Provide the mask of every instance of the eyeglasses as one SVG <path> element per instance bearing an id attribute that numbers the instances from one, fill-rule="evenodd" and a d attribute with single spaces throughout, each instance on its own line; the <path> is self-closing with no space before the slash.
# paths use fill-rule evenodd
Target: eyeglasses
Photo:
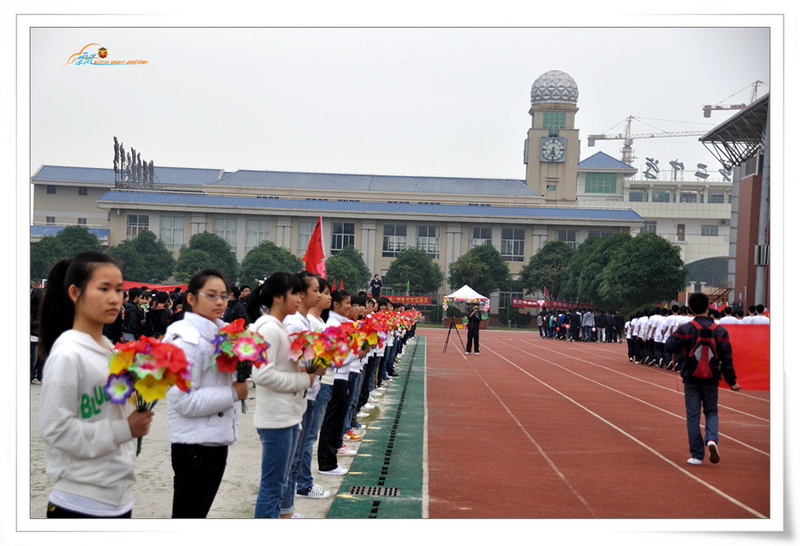
<path id="1" fill-rule="evenodd" d="M 218 294 L 214 294 L 204 293 L 198 292 L 198 295 L 202 296 L 210 300 L 217 300 L 225 301 L 228 299 L 229 295 L 226 293 Z"/>

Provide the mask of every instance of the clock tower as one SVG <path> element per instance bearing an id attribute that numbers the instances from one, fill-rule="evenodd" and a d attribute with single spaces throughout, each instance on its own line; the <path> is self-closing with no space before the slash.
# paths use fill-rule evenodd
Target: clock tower
<path id="1" fill-rule="evenodd" d="M 579 158 L 579 132 L 575 127 L 575 116 L 577 112 L 578 87 L 572 77 L 562 71 L 552 70 L 541 75 L 533 84 L 531 92 L 531 106 L 529 113 L 532 117 L 532 125 L 525 142 L 526 184 L 545 198 L 547 204 L 572 204 L 576 203 L 577 183 L 577 166 Z"/>

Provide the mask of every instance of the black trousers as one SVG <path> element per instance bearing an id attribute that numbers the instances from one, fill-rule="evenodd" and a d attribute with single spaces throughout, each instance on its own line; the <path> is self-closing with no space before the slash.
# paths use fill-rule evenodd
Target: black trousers
<path id="1" fill-rule="evenodd" d="M 80 519 L 88 518 L 107 519 L 113 519 L 132 518 L 132 510 L 118 516 L 96 516 L 84 514 L 59 507 L 49 502 L 48 501 L 46 517 L 48 519 L 65 519 L 69 518 Z"/>
<path id="2" fill-rule="evenodd" d="M 228 451 L 228 446 L 206 446 L 194 444 L 182 444 L 172 443 L 171 448 L 172 465 L 174 472 L 174 491 L 172 513 L 172 518 L 205 518 L 210 510 L 220 485 L 225 470 Z"/>
<path id="3" fill-rule="evenodd" d="M 479 352 L 479 330 L 474 330 L 468 329 L 467 334 L 467 339 L 466 352 L 471 352 L 473 343 L 474 343 L 475 352 Z"/>
<path id="4" fill-rule="evenodd" d="M 346 415 L 349 390 L 349 381 L 345 379 L 335 379 L 330 399 L 327 405 L 320 431 L 318 443 L 318 468 L 322 471 L 334 470 L 338 465 L 337 452 L 342 442 L 342 432 Z"/>

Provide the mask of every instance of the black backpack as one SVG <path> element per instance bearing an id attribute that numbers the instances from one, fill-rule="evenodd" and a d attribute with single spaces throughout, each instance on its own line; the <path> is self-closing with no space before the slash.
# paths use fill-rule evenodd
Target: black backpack
<path id="1" fill-rule="evenodd" d="M 704 326 L 694 319 L 690 322 L 697 331 L 690 350 L 686 357 L 684 364 L 684 368 L 690 377 L 701 379 L 710 379 L 714 377 L 719 365 L 719 361 L 716 340 L 714 336 L 714 332 L 718 326 L 715 322 L 707 326 Z"/>

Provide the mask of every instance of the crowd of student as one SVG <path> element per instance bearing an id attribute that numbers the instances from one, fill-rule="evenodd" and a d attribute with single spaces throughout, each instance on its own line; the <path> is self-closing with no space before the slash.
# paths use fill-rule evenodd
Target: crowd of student
<path id="1" fill-rule="evenodd" d="M 540 337 L 573 341 L 621 343 L 624 324 L 624 317 L 617 311 L 607 311 L 603 310 L 595 311 L 580 308 L 571 310 L 550 310 L 544 309 L 537 317 L 537 321 Z"/>
<path id="2" fill-rule="evenodd" d="M 275 272 L 250 293 L 230 286 L 219 270 L 203 269 L 190 280 L 185 295 L 131 289 L 123 305 L 122 273 L 112 258 L 102 253 L 87 252 L 53 266 L 38 312 L 38 346 L 47 369 L 41 393 L 40 422 L 45 445 L 45 465 L 54 487 L 49 497 L 47 517 L 132 517 L 135 439 L 148 434 L 154 412 L 137 412 L 128 404 L 112 404 L 103 393 L 114 342 L 149 334 L 179 346 L 192 366 L 191 389 L 187 392 L 171 387 L 167 393 L 167 414 L 174 482 L 172 516 L 202 518 L 208 514 L 224 474 L 228 449 L 238 438 L 240 405 L 254 385 L 256 404 L 253 420 L 262 445 L 261 477 L 254 512 L 255 517 L 303 517 L 294 513 L 294 496 L 321 499 L 331 495 L 314 482 L 311 469 L 313 448 L 316 443 L 318 473 L 340 475 L 348 471 L 338 465 L 338 457 L 355 454 L 343 441 L 361 439 L 359 419 L 366 417 L 395 376 L 414 328 L 390 332 L 383 347 L 363 347 L 335 369 L 289 358 L 290 334 L 358 320 L 375 311 L 394 309 L 389 299 L 334 290 L 324 278 L 308 273 Z M 253 369 L 251 378 L 240 382 L 235 373 L 218 371 L 211 366 L 218 329 L 235 318 L 244 318 L 268 343 L 268 365 Z"/>

